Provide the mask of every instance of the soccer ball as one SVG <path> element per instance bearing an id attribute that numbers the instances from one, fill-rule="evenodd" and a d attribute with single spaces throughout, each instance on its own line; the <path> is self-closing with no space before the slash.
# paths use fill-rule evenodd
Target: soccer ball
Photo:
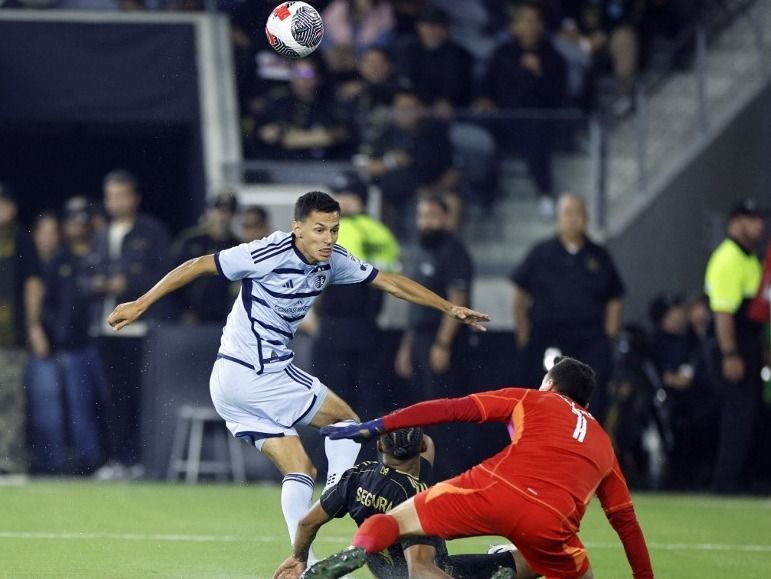
<path id="1" fill-rule="evenodd" d="M 273 49 L 283 56 L 294 58 L 302 58 L 312 53 L 320 45 L 324 32 L 324 25 L 321 17 L 315 8 L 302 1 L 286 1 L 276 6 L 267 20 L 265 29 L 268 40 Z"/>

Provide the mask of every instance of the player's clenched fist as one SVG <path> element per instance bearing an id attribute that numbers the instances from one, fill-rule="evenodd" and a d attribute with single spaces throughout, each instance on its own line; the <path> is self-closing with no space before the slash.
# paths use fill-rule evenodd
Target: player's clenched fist
<path id="1" fill-rule="evenodd" d="M 107 322 L 115 331 L 119 331 L 124 327 L 132 323 L 141 316 L 145 309 L 140 305 L 138 301 L 134 301 L 118 305 L 108 317 Z"/>

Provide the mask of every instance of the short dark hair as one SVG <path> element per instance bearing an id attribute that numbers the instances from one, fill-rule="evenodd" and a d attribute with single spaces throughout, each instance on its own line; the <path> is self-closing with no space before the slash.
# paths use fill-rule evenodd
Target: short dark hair
<path id="1" fill-rule="evenodd" d="M 135 175 L 126 170 L 120 169 L 116 169 L 106 174 L 103 179 L 103 187 L 106 187 L 110 183 L 120 183 L 129 185 L 136 193 L 139 193 L 139 182 Z"/>
<path id="2" fill-rule="evenodd" d="M 252 215 L 256 217 L 264 224 L 267 224 L 269 220 L 268 212 L 264 207 L 255 205 L 253 206 L 249 206 L 243 209 L 243 215 Z"/>
<path id="3" fill-rule="evenodd" d="M 384 453 L 400 460 L 407 460 L 419 455 L 422 450 L 423 432 L 422 428 L 416 427 L 396 430 L 382 435 L 381 442 Z"/>
<path id="4" fill-rule="evenodd" d="M 311 191 L 300 196 L 296 202 L 294 212 L 294 217 L 295 221 L 301 221 L 307 218 L 312 212 L 317 211 L 324 213 L 340 213 L 340 208 L 339 203 L 326 193 L 318 191 Z"/>
<path id="5" fill-rule="evenodd" d="M 588 365 L 573 358 L 565 356 L 557 356 L 554 364 L 547 374 L 554 382 L 556 391 L 568 397 L 581 406 L 586 407 L 596 386 L 596 375 L 594 370 Z"/>

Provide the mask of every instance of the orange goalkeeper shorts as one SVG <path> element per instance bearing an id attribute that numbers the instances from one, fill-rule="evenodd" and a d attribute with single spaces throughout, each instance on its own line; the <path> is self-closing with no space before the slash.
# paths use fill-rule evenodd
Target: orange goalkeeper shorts
<path id="1" fill-rule="evenodd" d="M 444 539 L 486 535 L 497 535 L 505 537 L 514 544 L 531 567 L 533 571 L 548 578 L 572 579 L 581 577 L 588 570 L 589 562 L 585 549 L 572 526 L 554 511 L 527 498 L 516 488 L 490 476 L 477 466 L 456 477 L 440 483 L 416 495 L 414 502 L 418 516 L 425 534 L 438 536 Z"/>

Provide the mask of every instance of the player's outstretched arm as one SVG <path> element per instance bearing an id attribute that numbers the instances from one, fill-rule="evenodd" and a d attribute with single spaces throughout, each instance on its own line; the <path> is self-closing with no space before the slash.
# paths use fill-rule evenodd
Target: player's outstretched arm
<path id="1" fill-rule="evenodd" d="M 199 277 L 205 275 L 214 275 L 218 273 L 213 255 L 206 255 L 186 261 L 168 273 L 149 290 L 135 301 L 119 304 L 108 317 L 107 321 L 114 330 L 118 331 L 137 320 L 151 305 L 166 295 L 187 284 Z"/>
<path id="2" fill-rule="evenodd" d="M 461 322 L 471 325 L 480 330 L 487 331 L 482 323 L 490 320 L 489 315 L 461 306 L 455 305 L 413 280 L 402 275 L 398 274 L 379 271 L 371 285 L 396 297 L 415 304 L 433 308 L 442 312 Z"/>
<path id="3" fill-rule="evenodd" d="M 319 529 L 332 518 L 324 510 L 319 500 L 317 501 L 299 523 L 293 547 L 293 554 L 284 561 L 275 572 L 274 579 L 296 579 L 305 571 L 310 547 Z"/>
<path id="4" fill-rule="evenodd" d="M 403 409 L 395 411 L 383 417 L 362 423 L 355 423 L 344 426 L 327 426 L 320 429 L 321 434 L 327 436 L 331 439 L 351 438 L 357 440 L 364 440 L 376 437 L 380 434 L 403 428 L 414 427 L 453 422 L 480 422 L 485 420 L 480 407 L 470 396 L 451 399 L 439 399 L 417 403 Z"/>
<path id="5" fill-rule="evenodd" d="M 627 559 L 632 570 L 634 579 L 654 579 L 652 566 L 644 535 L 637 519 L 627 485 L 617 461 L 614 457 L 614 465 L 611 471 L 601 482 L 596 491 L 609 522 L 618 535 L 623 545 Z"/>

